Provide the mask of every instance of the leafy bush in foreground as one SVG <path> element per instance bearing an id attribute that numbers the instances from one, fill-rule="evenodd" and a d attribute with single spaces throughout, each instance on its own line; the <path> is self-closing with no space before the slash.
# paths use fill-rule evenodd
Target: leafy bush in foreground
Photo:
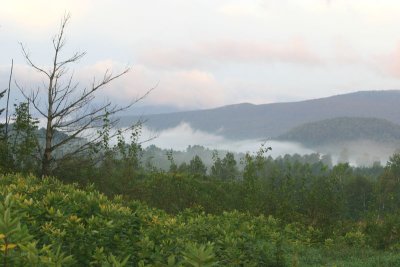
<path id="1" fill-rule="evenodd" d="M 32 176 L 24 177 L 16 175 L 0 176 L 0 201 L 6 204 L 12 201 L 13 205 L 8 207 L 15 219 L 19 219 L 21 227 L 27 230 L 26 236 L 31 235 L 34 241 L 30 242 L 15 240 L 15 252 L 25 253 L 50 246 L 56 252 L 71 256 L 71 264 L 85 266 L 101 264 L 114 258 L 123 261 L 127 256 L 132 264 L 138 260 L 134 258 L 139 233 L 140 221 L 133 211 L 127 207 L 122 205 L 120 198 L 110 200 L 93 189 L 81 190 L 71 185 L 63 185 L 54 179 L 48 178 L 40 180 Z M 7 238 L 10 234 L 1 228 L 0 229 Z M 4 217 L 9 213 L 4 211 Z M 32 253 L 36 256 L 39 254 Z"/>
<path id="2" fill-rule="evenodd" d="M 54 263 L 48 260 L 57 260 L 59 266 L 121 266 L 125 264 L 131 266 L 211 266 L 219 265 L 282 266 L 285 261 L 279 222 L 271 217 L 255 217 L 237 212 L 226 212 L 220 215 L 209 215 L 193 210 L 187 210 L 175 216 L 169 215 L 157 209 L 150 209 L 138 202 L 124 202 L 120 196 L 111 200 L 91 188 L 82 190 L 73 185 L 65 185 L 52 178 L 38 179 L 32 176 L 9 175 L 0 177 L 0 203 L 3 203 L 0 216 L 5 217 L 11 215 L 22 237 L 14 236 L 8 229 L 0 227 L 2 242 L 7 239 L 10 245 L 0 257 L 1 261 L 6 259 L 8 266 L 20 265 L 47 266 Z M 5 249 L 7 244 L 2 243 Z"/>

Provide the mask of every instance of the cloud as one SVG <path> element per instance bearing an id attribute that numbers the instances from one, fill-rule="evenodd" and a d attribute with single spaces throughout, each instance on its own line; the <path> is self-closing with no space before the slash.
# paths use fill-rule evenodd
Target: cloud
<path id="1" fill-rule="evenodd" d="M 211 73 L 195 69 L 189 70 L 175 70 L 157 71 L 142 65 L 134 65 L 129 73 L 114 81 L 103 90 L 102 95 L 121 102 L 128 102 L 141 97 L 149 90 L 155 87 L 154 91 L 142 101 L 154 105 L 171 105 L 183 108 L 190 108 L 213 107 L 223 104 L 225 95 L 224 89 Z M 102 75 L 107 69 L 112 70 L 116 73 L 124 69 L 125 65 L 115 61 L 107 60 L 85 67 L 79 77 L 97 77 L 102 77 Z"/>
<path id="2" fill-rule="evenodd" d="M 398 42 L 398 43 L 394 49 L 389 53 L 384 55 L 377 56 L 376 58 L 376 62 L 378 66 L 382 66 L 380 68 L 383 74 L 391 76 L 396 78 L 400 78 L 400 42 Z"/>
<path id="3" fill-rule="evenodd" d="M 340 37 L 335 37 L 333 43 L 333 55 L 334 57 L 331 62 L 341 65 L 367 64 L 366 63 L 366 62 L 362 55 L 352 46 L 347 41 Z"/>
<path id="4" fill-rule="evenodd" d="M 171 48 L 143 49 L 138 56 L 138 60 L 141 64 L 164 69 L 206 67 L 213 66 L 216 64 L 224 65 L 228 63 L 264 64 L 279 63 L 292 63 L 304 65 L 314 65 L 322 63 L 320 58 L 302 38 L 294 38 L 284 43 L 280 42 L 241 41 L 240 40 L 234 41 L 233 40 L 211 42 L 195 45 L 190 48 Z"/>
<path id="5" fill-rule="evenodd" d="M 243 42 L 229 41 L 206 45 L 206 50 L 209 51 L 212 58 L 220 61 L 262 63 L 284 62 L 304 64 L 315 64 L 320 63 L 319 57 L 309 48 L 304 40 L 300 38 L 294 38 L 286 43 L 277 44 L 266 42 Z"/>
<path id="6" fill-rule="evenodd" d="M 42 93 L 46 93 L 45 88 L 47 87 L 46 80 L 42 75 L 33 69 L 26 65 L 16 63 L 13 67 L 13 74 L 11 84 L 10 102 L 9 106 L 10 110 L 10 114 L 14 114 L 14 109 L 13 105 L 25 101 L 25 99 L 19 90 L 22 89 L 28 96 L 32 92 L 30 91 L 40 89 L 45 89 L 40 91 Z M 0 91 L 5 90 L 8 86 L 10 71 L 10 65 L 0 65 Z M 5 97 L 0 100 L 0 108 L 5 107 L 6 103 L 6 99 Z M 39 100 L 40 104 L 44 105 L 45 101 L 44 94 L 43 99 Z M 34 118 L 39 115 L 33 110 L 32 110 Z M 2 114 L 3 117 L 6 114 Z M 19 89 L 17 85 L 20 87 Z"/>
<path id="7" fill-rule="evenodd" d="M 150 130 L 144 126 L 141 136 L 141 141 L 149 140 L 150 137 L 158 136 L 156 138 L 144 143 L 145 147 L 153 144 L 164 149 L 171 149 L 184 151 L 190 145 L 200 145 L 210 149 L 215 149 L 235 152 L 238 153 L 256 153 L 260 148 L 263 141 L 255 139 L 239 140 L 230 140 L 218 134 L 213 134 L 192 128 L 190 124 L 183 122 L 178 126 L 157 132 Z M 378 143 L 366 140 L 358 140 L 332 146 L 325 146 L 314 149 L 308 148 L 298 143 L 292 142 L 285 142 L 273 140 L 268 140 L 266 145 L 273 149 L 267 153 L 275 158 L 279 156 L 298 154 L 303 155 L 315 153 L 332 155 L 333 163 L 336 164 L 341 154 L 346 150 L 350 164 L 357 166 L 371 166 L 376 161 L 386 162 L 391 155 L 395 152 L 395 146 L 388 144 Z M 129 139 L 128 132 L 125 139 Z"/>
<path id="8" fill-rule="evenodd" d="M 29 93 L 31 89 L 36 89 L 39 87 L 43 87 L 43 83 L 47 80 L 43 78 L 45 78 L 42 74 L 38 72 L 26 65 L 22 64 L 14 64 L 13 69 L 13 73 L 11 85 L 12 98 L 18 98 L 19 101 L 22 101 L 22 98 L 19 92 L 19 90 L 16 86 L 15 81 L 25 92 Z M 0 65 L 0 86 L 1 84 L 0 90 L 4 89 L 8 86 L 10 71 L 10 65 Z"/>
<path id="9" fill-rule="evenodd" d="M 8 23 L 10 22 L 22 28 L 29 29 L 34 29 L 33 32 L 45 31 L 46 30 L 54 27 L 54 23 L 57 22 L 57 27 L 61 16 L 66 12 L 71 12 L 76 17 L 84 16 L 88 10 L 89 1 L 69 0 L 52 1 L 42 0 L 31 1 L 27 0 L 14 0 L 10 1 L 3 1 L 0 11 L 0 17 Z"/>
<path id="10" fill-rule="evenodd" d="M 181 71 L 166 73 L 163 76 L 160 81 L 159 88 L 150 98 L 153 102 L 161 104 L 176 104 L 180 107 L 214 107 L 223 104 L 224 100 L 224 89 L 218 82 L 211 73 L 198 70 L 191 70 L 187 71 Z"/>
<path id="11" fill-rule="evenodd" d="M 253 17 L 262 16 L 262 13 L 256 4 L 249 2 L 245 1 L 247 2 L 242 2 L 230 3 L 223 5 L 219 8 L 219 12 L 224 15 L 226 16 L 241 17 Z"/>
<path id="12" fill-rule="evenodd" d="M 150 67 L 164 69 L 189 69 L 197 67 L 204 65 L 207 58 L 203 57 L 202 52 L 196 47 L 189 48 L 185 48 L 169 47 L 164 45 L 156 48 L 149 48 L 143 49 L 138 53 L 137 60 L 139 63 Z"/>
<path id="13" fill-rule="evenodd" d="M 141 137 L 144 140 L 146 140 L 153 136 L 158 136 L 154 139 L 144 145 L 149 145 L 153 144 L 161 148 L 170 149 L 172 148 L 176 150 L 184 150 L 190 145 L 200 145 L 207 146 L 211 147 L 217 144 L 221 144 L 225 139 L 221 136 L 215 135 L 202 131 L 193 129 L 188 123 L 183 122 L 176 127 L 164 130 L 160 132 L 155 132 L 148 129 L 144 127 Z"/>
<path id="14" fill-rule="evenodd" d="M 328 0 L 230 0 L 214 1 L 208 0 L 192 2 L 180 0 L 165 1 L 155 0 L 144 1 L 132 0 L 120 0 L 117 5 L 109 0 L 89 1 L 68 0 L 50 1 L 9 0 L 3 2 L 0 11 L 0 36 L 1 64 L 8 64 L 10 57 L 20 61 L 19 41 L 26 43 L 39 63 L 48 63 L 51 36 L 56 33 L 62 13 L 71 11 L 72 19 L 67 32 L 68 41 L 65 52 L 81 48 L 89 53 L 83 62 L 89 66 L 79 65 L 75 72 L 77 80 L 81 81 L 83 86 L 89 86 L 93 76 L 101 76 L 106 68 L 117 69 L 126 67 L 124 62 L 133 62 L 133 70 L 108 86 L 100 95 L 118 101 L 126 101 L 140 96 L 159 82 L 158 88 L 144 102 L 154 104 L 170 104 L 193 108 L 203 108 L 248 101 L 260 103 L 277 100 L 284 101 L 324 96 L 363 89 L 394 88 L 398 85 L 400 52 L 393 48 L 397 34 L 395 25 L 400 23 L 400 5 L 398 1 L 390 0 L 376 6 L 376 0 L 332 0 L 330 5 Z M 27 80 L 23 83 L 28 89 L 41 82 L 30 74 L 21 72 L 17 80 Z M 0 84 L 7 84 L 8 65 Z M 384 54 L 375 59 L 375 54 Z M 385 53 L 393 49 L 392 53 Z"/>
<path id="15" fill-rule="evenodd" d="M 225 150 L 240 153 L 240 152 L 244 153 L 248 152 L 253 153 L 257 152 L 260 148 L 263 141 L 254 139 L 255 140 L 245 140 L 235 141 L 227 139 L 222 136 L 194 129 L 187 123 L 183 122 L 176 127 L 157 132 L 152 131 L 145 127 L 143 129 L 141 137 L 143 140 L 147 140 L 151 137 L 157 136 L 158 137 L 144 144 L 146 146 L 153 144 L 164 149 L 185 150 L 190 145 L 200 145 L 212 149 Z M 306 148 L 299 144 L 291 142 L 283 142 L 271 140 L 266 143 L 267 145 L 272 147 L 272 151 L 268 152 L 268 154 L 274 157 L 281 156 L 287 154 L 306 154 L 315 153 L 315 151 Z"/>
<path id="16" fill-rule="evenodd" d="M 211 73 L 197 69 L 181 70 L 171 70 L 161 71 L 152 69 L 142 65 L 134 65 L 128 73 L 109 83 L 100 90 L 96 96 L 97 101 L 108 99 L 116 103 L 127 104 L 145 95 L 150 89 L 155 87 L 154 91 L 141 101 L 149 105 L 164 105 L 173 106 L 186 109 L 213 107 L 225 104 L 226 93 L 224 88 Z M 104 60 L 91 65 L 77 66 L 65 74 L 62 81 L 66 82 L 70 74 L 74 73 L 74 81 L 79 83 L 79 89 L 90 88 L 94 80 L 99 83 L 106 71 L 117 74 L 126 69 L 128 65 L 112 60 Z M 14 67 L 14 73 L 13 77 L 18 83 L 22 87 L 28 92 L 33 89 L 44 88 L 47 86 L 45 77 L 33 69 L 26 65 L 16 64 Z M 10 66 L 4 65 L 0 67 L 0 80 L 1 84 L 7 85 Z M 15 98 L 22 100 L 22 97 L 13 84 Z"/>

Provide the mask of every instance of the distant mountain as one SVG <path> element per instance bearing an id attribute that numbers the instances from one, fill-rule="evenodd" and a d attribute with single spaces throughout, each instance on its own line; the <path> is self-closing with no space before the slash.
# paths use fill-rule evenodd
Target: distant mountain
<path id="1" fill-rule="evenodd" d="M 182 122 L 187 122 L 195 129 L 217 134 L 232 139 L 275 138 L 302 124 L 311 122 L 340 117 L 356 117 L 385 119 L 393 123 L 400 124 L 400 91 L 396 90 L 388 91 L 365 91 L 297 102 L 266 104 L 259 105 L 247 104 L 240 104 L 225 106 L 213 109 L 169 113 L 165 114 L 147 115 L 141 117 L 147 121 L 146 126 L 155 130 L 161 130 L 174 127 L 178 125 Z M 129 125 L 138 120 L 139 116 L 125 116 L 121 118 L 121 126 Z"/>
<path id="2" fill-rule="evenodd" d="M 364 140 L 374 141 L 378 143 L 399 143 L 400 139 L 400 125 L 395 124 L 384 119 L 372 118 L 363 118 L 346 117 L 340 118 L 328 119 L 316 122 L 306 123 L 291 130 L 285 134 L 281 135 L 276 139 L 287 141 L 292 141 L 300 143 L 309 147 L 316 147 L 324 145 L 329 145 L 345 143 L 353 141 Z"/>

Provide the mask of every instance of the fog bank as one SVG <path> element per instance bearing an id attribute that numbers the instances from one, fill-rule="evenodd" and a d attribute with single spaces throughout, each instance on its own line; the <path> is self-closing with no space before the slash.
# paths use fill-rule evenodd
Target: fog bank
<path id="1" fill-rule="evenodd" d="M 154 139 L 144 143 L 145 147 L 153 144 L 164 149 L 171 149 L 183 151 L 190 145 L 200 145 L 210 149 L 225 150 L 238 153 L 251 152 L 249 153 L 257 152 L 260 148 L 264 141 L 260 139 L 240 140 L 231 140 L 227 139 L 222 136 L 193 129 L 188 123 L 182 123 L 176 127 L 163 130 L 159 132 L 143 127 L 141 140 L 146 140 L 154 136 L 158 136 Z M 272 151 L 268 154 L 274 157 L 287 154 L 308 154 L 316 152 L 310 149 L 308 149 L 299 144 L 291 142 L 283 142 L 271 140 L 266 142 L 266 146 L 272 147 Z"/>
<path id="2" fill-rule="evenodd" d="M 315 153 L 326 154 L 330 154 L 334 165 L 339 162 L 348 162 L 354 166 L 370 166 L 376 162 L 380 162 L 381 164 L 385 164 L 391 155 L 397 151 L 399 151 L 400 145 L 379 143 L 367 140 L 361 140 L 346 142 L 340 144 L 323 146 L 316 148 L 308 148 L 298 143 L 272 140 L 267 140 L 266 145 L 273 149 L 267 153 L 275 158 L 287 154 L 298 154 L 302 155 Z M 224 150 L 239 153 L 244 153 L 248 152 L 253 153 L 257 152 L 260 148 L 264 141 L 260 139 L 240 140 L 229 140 L 220 135 L 193 129 L 188 123 L 182 123 L 176 127 L 157 132 L 144 127 L 142 131 L 141 140 L 146 140 L 152 137 L 158 136 L 151 141 L 143 143 L 144 148 L 152 144 L 163 149 L 172 149 L 181 151 L 185 151 L 188 146 L 200 145 L 210 149 Z"/>

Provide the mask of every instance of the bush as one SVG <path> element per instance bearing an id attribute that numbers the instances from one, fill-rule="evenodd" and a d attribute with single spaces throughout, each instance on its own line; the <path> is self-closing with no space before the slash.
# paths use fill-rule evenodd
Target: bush
<path id="1" fill-rule="evenodd" d="M 140 222 L 134 211 L 122 204 L 120 199 L 109 200 L 103 195 L 91 188 L 81 190 L 72 185 L 63 185 L 55 179 L 47 178 L 41 180 L 31 176 L 23 177 L 16 175 L 0 176 L 0 195 L 5 196 L 9 195 L 15 204 L 14 209 L 19 214 L 24 214 L 20 218 L 21 224 L 25 226 L 36 242 L 37 247 L 50 246 L 55 249 L 72 256 L 76 264 L 83 266 L 89 266 L 96 252 L 102 251 L 106 256 L 113 255 L 118 258 L 123 259 L 130 255 L 129 262 L 133 264 L 136 260 L 137 243 L 139 234 Z M 0 196 L 2 202 L 7 200 Z"/>

